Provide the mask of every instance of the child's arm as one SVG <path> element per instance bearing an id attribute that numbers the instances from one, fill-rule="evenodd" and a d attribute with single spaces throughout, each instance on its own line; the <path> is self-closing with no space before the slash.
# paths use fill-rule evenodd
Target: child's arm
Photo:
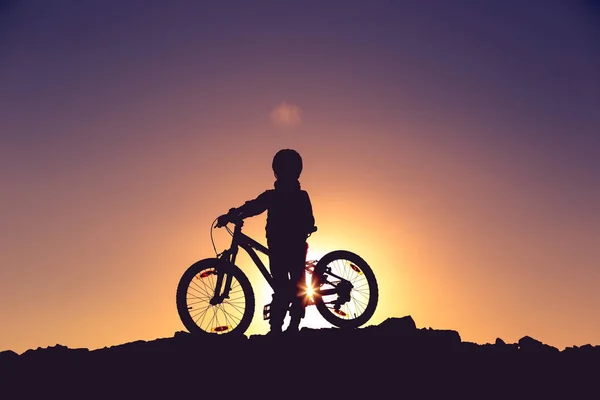
<path id="1" fill-rule="evenodd" d="M 232 215 L 236 217 L 244 219 L 250 217 L 263 213 L 268 207 L 269 202 L 268 200 L 270 196 L 268 192 L 264 192 L 254 199 L 246 201 L 243 205 L 233 210 Z"/>
<path id="2" fill-rule="evenodd" d="M 265 191 L 256 198 L 252 200 L 247 201 L 241 206 L 237 208 L 231 208 L 228 213 L 220 217 L 217 226 L 223 226 L 233 219 L 243 219 L 257 215 L 262 213 L 268 208 L 270 196 L 270 191 Z"/>

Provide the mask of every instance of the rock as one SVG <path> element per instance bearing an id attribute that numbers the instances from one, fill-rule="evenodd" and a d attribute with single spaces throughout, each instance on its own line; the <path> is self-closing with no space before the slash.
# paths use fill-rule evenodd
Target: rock
<path id="1" fill-rule="evenodd" d="M 556 347 L 550 346 L 539 341 L 529 336 L 525 336 L 518 340 L 519 351 L 526 353 L 554 353 L 560 351 Z"/>
<path id="2" fill-rule="evenodd" d="M 461 345 L 462 348 L 468 351 L 474 350 L 478 350 L 481 346 L 479 344 L 472 342 L 462 342 Z"/>
<path id="3" fill-rule="evenodd" d="M 20 356 L 15 352 L 11 350 L 7 350 L 5 351 L 1 351 L 0 354 L 0 368 L 5 367 L 9 367 L 13 365 L 18 361 Z"/>
<path id="4" fill-rule="evenodd" d="M 174 338 L 177 339 L 185 339 L 189 338 L 190 335 L 189 332 L 181 331 L 177 331 L 176 333 L 175 331 Z"/>
<path id="5" fill-rule="evenodd" d="M 417 328 L 415 322 L 411 316 L 406 316 L 401 318 L 388 318 L 378 325 L 378 330 L 385 331 L 396 334 L 409 333 L 414 332 Z"/>
<path id="6" fill-rule="evenodd" d="M 443 349 L 449 349 L 458 347 L 462 343 L 460 336 L 458 332 L 453 330 L 439 330 L 430 328 L 426 329 L 424 328 L 419 331 L 419 337 L 422 344 L 432 349 L 438 350 Z"/>

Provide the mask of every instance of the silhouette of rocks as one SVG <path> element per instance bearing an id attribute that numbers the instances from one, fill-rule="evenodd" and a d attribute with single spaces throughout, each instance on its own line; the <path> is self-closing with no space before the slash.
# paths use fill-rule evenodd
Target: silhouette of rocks
<path id="1" fill-rule="evenodd" d="M 374 330 L 372 325 L 366 329 L 372 329 L 376 333 L 391 335 L 413 335 L 417 328 L 415 322 L 411 316 L 406 316 L 401 318 L 389 318 L 384 321 L 378 326 L 376 326 Z"/>
<path id="2" fill-rule="evenodd" d="M 173 337 L 146 341 L 137 341 L 94 350 L 69 348 L 59 345 L 27 351 L 20 355 L 11 350 L 0 352 L 0 398 L 28 398 L 55 396 L 63 398 L 159 398 L 231 396 L 278 398 L 335 397 L 402 397 L 415 395 L 419 398 L 435 398 L 453 396 L 464 398 L 540 398 L 544 396 L 571 398 L 582 396 L 594 386 L 600 360 L 600 346 L 573 346 L 561 351 L 528 336 L 523 337 L 516 343 L 508 344 L 498 337 L 493 345 L 464 342 L 456 331 L 417 327 L 411 316 L 399 318 L 389 318 L 380 324 L 349 331 L 337 329 L 302 329 L 298 334 L 273 337 L 262 335 L 213 335 L 199 336 L 177 331 Z"/>
<path id="3" fill-rule="evenodd" d="M 539 341 L 528 336 L 525 336 L 518 340 L 519 349 L 521 352 L 536 353 L 552 353 L 560 351 L 555 347 L 547 345 Z"/>
<path id="4" fill-rule="evenodd" d="M 10 363 L 17 362 L 18 358 L 19 360 L 19 355 L 15 352 L 11 350 L 8 350 L 0 352 L 0 366 L 5 365 L 5 364 L 10 365 Z"/>

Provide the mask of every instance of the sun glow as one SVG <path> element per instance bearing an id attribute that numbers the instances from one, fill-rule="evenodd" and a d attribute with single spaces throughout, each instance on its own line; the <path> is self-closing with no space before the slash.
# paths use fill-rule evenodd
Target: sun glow
<path id="1" fill-rule="evenodd" d="M 314 289 L 311 283 L 312 278 L 312 274 L 307 273 L 306 276 L 306 296 L 310 299 L 311 303 L 313 301 Z"/>
<path id="2" fill-rule="evenodd" d="M 306 296 L 304 301 L 306 306 L 314 305 L 314 301 L 315 289 L 312 284 L 312 269 L 306 271 L 305 276 L 305 289 L 306 287 L 304 294 Z"/>
<path id="3" fill-rule="evenodd" d="M 314 299 L 315 289 L 312 284 L 312 275 L 314 271 L 315 266 L 318 261 L 326 253 L 318 249 L 314 250 L 307 244 L 306 267 L 307 268 L 305 276 L 306 289 L 306 293 L 305 293 L 309 300 L 308 305 L 314 304 Z"/>
<path id="4" fill-rule="evenodd" d="M 318 329 L 332 327 L 320 314 L 314 305 L 315 288 L 312 285 L 312 275 L 316 262 L 327 252 L 322 252 L 318 250 L 314 251 L 309 248 L 307 254 L 307 270 L 305 276 L 307 302 L 305 305 L 305 316 L 302 320 L 301 327 L 305 327 L 313 329 Z"/>

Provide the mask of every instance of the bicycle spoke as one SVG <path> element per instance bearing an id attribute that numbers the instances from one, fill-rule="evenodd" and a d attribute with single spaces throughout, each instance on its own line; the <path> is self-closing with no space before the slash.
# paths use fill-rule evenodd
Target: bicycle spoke
<path id="1" fill-rule="evenodd" d="M 194 320 L 194 322 L 200 326 L 203 323 L 206 316 L 210 308 L 211 307 L 206 307 L 203 312 L 198 313 L 202 316 Z M 198 324 L 198 321 L 201 317 L 202 319 L 202 320 L 200 324 Z"/>
<path id="2" fill-rule="evenodd" d="M 218 325 L 218 321 L 217 314 L 214 307 L 212 307 L 213 312 L 212 317 L 209 322 L 209 326 L 214 326 L 213 320 L 214 322 L 215 320 Z"/>
<path id="3" fill-rule="evenodd" d="M 238 324 L 240 322 L 241 318 L 242 317 L 237 317 L 233 314 L 229 312 L 228 312 L 224 309 L 224 305 L 222 304 L 223 305 L 219 305 L 219 307 L 223 314 L 228 326 L 234 326 Z M 234 325 L 234 323 L 230 323 L 229 321 L 230 317 L 235 323 Z"/>
<path id="4" fill-rule="evenodd" d="M 196 284 L 198 287 L 198 288 L 191 286 L 188 288 L 191 290 L 193 290 L 201 295 L 205 296 L 209 296 L 210 295 L 207 290 L 204 290 L 201 288 Z"/>

